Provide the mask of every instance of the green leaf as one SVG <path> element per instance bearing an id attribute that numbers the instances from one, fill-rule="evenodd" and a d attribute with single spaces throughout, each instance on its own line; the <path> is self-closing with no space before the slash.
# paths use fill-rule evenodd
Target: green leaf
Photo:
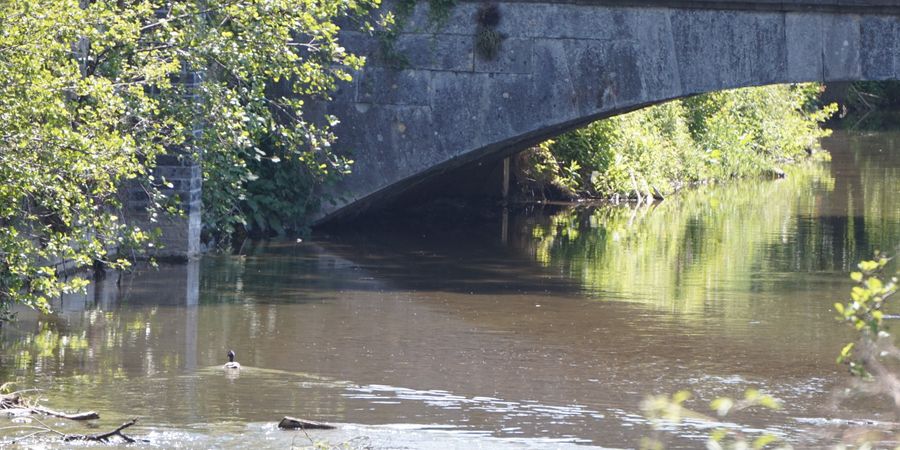
<path id="1" fill-rule="evenodd" d="M 715 411 L 721 417 L 726 416 L 734 405 L 734 401 L 730 398 L 725 397 L 717 398 L 710 403 L 710 408 Z"/>
<path id="2" fill-rule="evenodd" d="M 777 441 L 779 439 L 775 436 L 770 434 L 765 434 L 760 436 L 753 441 L 752 446 L 755 449 L 761 449 L 772 443 Z"/>

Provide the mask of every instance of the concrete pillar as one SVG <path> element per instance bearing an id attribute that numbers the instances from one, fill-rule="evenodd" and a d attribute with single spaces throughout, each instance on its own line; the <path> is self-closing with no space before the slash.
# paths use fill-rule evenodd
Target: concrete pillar
<path id="1" fill-rule="evenodd" d="M 510 158 L 508 157 L 503 159 L 502 180 L 502 198 L 505 204 L 508 200 L 510 177 Z"/>
<path id="2" fill-rule="evenodd" d="M 201 213 L 202 203 L 202 173 L 198 154 L 180 149 L 171 149 L 168 153 L 157 158 L 156 166 L 152 174 L 156 185 L 167 198 L 176 199 L 182 214 L 174 217 L 161 212 L 154 218 L 149 217 L 146 210 L 150 200 L 144 190 L 137 183 L 129 187 L 125 204 L 125 222 L 151 232 L 157 229 L 161 232 L 159 238 L 148 252 L 150 256 L 166 260 L 184 260 L 197 256 L 200 252 Z M 188 87 L 189 98 L 196 98 L 195 87 L 201 82 L 202 72 L 184 71 L 182 82 Z M 202 130 L 202 121 L 197 119 L 192 130 L 192 137 L 197 138 Z M 161 185 L 163 181 L 171 184 L 171 188 Z"/>

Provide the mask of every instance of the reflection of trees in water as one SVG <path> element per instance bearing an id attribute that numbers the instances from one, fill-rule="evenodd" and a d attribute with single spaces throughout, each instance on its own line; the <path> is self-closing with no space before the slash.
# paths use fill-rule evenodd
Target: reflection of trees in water
<path id="1" fill-rule="evenodd" d="M 833 189 L 817 192 L 815 214 L 798 217 L 803 221 L 798 228 L 796 242 L 794 266 L 806 270 L 817 270 L 848 271 L 861 259 L 870 257 L 875 250 L 894 249 L 900 237 L 900 208 L 896 202 L 896 196 L 900 189 L 900 155 L 895 142 L 896 134 L 882 133 L 868 136 L 837 136 L 830 143 L 842 150 L 832 152 L 831 174 L 835 181 Z"/>
<path id="2" fill-rule="evenodd" d="M 890 194 L 900 192 L 900 157 L 891 140 L 850 139 L 845 151 L 839 147 L 830 166 L 818 165 L 793 169 L 785 180 L 739 182 L 690 190 L 654 206 L 581 208 L 568 209 L 533 227 L 533 250 L 541 263 L 558 266 L 584 281 L 589 289 L 601 295 L 605 293 L 684 312 L 698 312 L 714 303 L 733 305 L 748 303 L 731 300 L 751 292 L 770 291 L 785 294 L 810 288 L 808 279 L 790 275 L 794 272 L 845 272 L 860 258 L 879 248 L 894 246 L 900 234 L 900 207 L 890 201 Z M 884 150 L 874 155 L 876 143 Z M 831 144 L 842 145 L 842 139 Z"/>

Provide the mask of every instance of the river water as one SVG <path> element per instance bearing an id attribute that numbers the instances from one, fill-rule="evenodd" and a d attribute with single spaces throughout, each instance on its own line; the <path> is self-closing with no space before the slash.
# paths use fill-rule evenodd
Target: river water
<path id="1" fill-rule="evenodd" d="M 834 357 L 853 335 L 835 320 L 831 305 L 849 293 L 848 270 L 876 249 L 895 251 L 900 241 L 900 134 L 881 133 L 862 136 L 838 134 L 823 142 L 833 161 L 789 170 L 787 178 L 699 187 L 651 206 L 533 205 L 420 227 L 396 227 L 318 235 L 301 242 L 290 240 L 246 244 L 240 255 L 210 256 L 188 265 L 110 277 L 92 287 L 87 295 L 63 298 L 48 317 L 24 311 L 0 335 L 0 381 L 14 381 L 19 388 L 39 388 L 45 404 L 58 410 L 100 410 L 99 429 L 52 419 L 49 423 L 67 432 L 89 433 L 111 428 L 133 416 L 140 419 L 132 434 L 151 448 L 289 448 L 328 443 L 351 448 L 496 448 L 637 447 L 644 437 L 655 436 L 674 448 L 700 447 L 713 426 L 752 434 L 763 429 L 798 447 L 816 447 L 852 439 L 861 423 L 876 427 L 894 419 L 880 404 L 837 396 L 850 380 Z M 686 406 L 709 415 L 708 402 L 719 396 L 741 397 L 747 388 L 759 389 L 781 400 L 783 409 L 745 411 L 714 424 L 694 419 L 654 434 L 639 407 L 646 395 L 693 391 Z M 287 415 L 343 424 L 338 430 L 303 433 L 276 430 L 275 422 Z M 221 368 L 227 349 L 234 349 L 243 370 L 229 375 Z M 30 448 L 27 444 L 11 444 L 12 431 L 0 429 L 0 446 Z"/>

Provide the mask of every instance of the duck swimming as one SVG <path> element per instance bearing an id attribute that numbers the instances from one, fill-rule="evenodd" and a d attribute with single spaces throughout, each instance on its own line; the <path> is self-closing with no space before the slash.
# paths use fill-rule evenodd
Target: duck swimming
<path id="1" fill-rule="evenodd" d="M 225 369 L 239 369 L 242 367 L 241 366 L 238 362 L 234 361 L 235 357 L 235 353 L 233 350 L 229 350 L 227 354 L 229 360 L 230 361 L 223 365 Z"/>

